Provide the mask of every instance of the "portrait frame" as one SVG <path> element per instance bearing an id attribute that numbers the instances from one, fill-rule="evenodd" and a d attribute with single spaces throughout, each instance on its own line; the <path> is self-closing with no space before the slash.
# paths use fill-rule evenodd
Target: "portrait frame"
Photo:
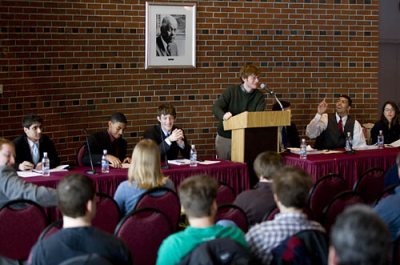
<path id="1" fill-rule="evenodd" d="M 146 2 L 145 31 L 145 69 L 152 68 L 196 68 L 196 3 L 168 3 Z"/>

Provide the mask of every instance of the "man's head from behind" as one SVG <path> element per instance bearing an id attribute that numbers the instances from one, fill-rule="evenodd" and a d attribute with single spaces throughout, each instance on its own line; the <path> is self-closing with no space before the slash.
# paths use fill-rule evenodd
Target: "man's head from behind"
<path id="1" fill-rule="evenodd" d="M 256 174 L 261 181 L 263 179 L 270 180 L 272 177 L 283 165 L 280 155 L 278 153 L 270 151 L 266 151 L 259 154 L 254 161 L 253 166 Z"/>
<path id="2" fill-rule="evenodd" d="M 383 221 L 367 206 L 357 205 L 350 207 L 337 217 L 336 221 L 331 231 L 331 244 L 328 261 L 329 265 L 383 265 L 388 264 L 388 258 L 390 250 L 390 235 L 388 229 Z"/>
<path id="3" fill-rule="evenodd" d="M 27 137 L 32 141 L 36 142 L 40 140 L 42 133 L 42 126 L 43 120 L 40 116 L 34 115 L 27 115 L 23 117 L 22 123 L 24 131 Z"/>
<path id="4" fill-rule="evenodd" d="M 127 119 L 123 113 L 117 112 L 112 114 L 108 123 L 108 130 L 111 135 L 116 139 L 120 138 L 122 137 L 127 125 Z"/>
<path id="5" fill-rule="evenodd" d="M 168 43 L 174 40 L 178 26 L 177 20 L 172 16 L 168 15 L 166 16 L 164 16 L 162 20 L 160 29 L 161 35 L 165 42 Z"/>
<path id="6" fill-rule="evenodd" d="M 79 174 L 72 174 L 64 177 L 59 183 L 57 187 L 58 205 L 63 215 L 72 218 L 77 218 L 86 216 L 90 219 L 94 217 L 95 213 L 95 185 L 93 181 L 89 177 Z"/>
<path id="7" fill-rule="evenodd" d="M 14 144 L 10 141 L 4 138 L 0 138 L 0 166 L 13 166 L 15 162 L 15 149 Z"/>
<path id="8" fill-rule="evenodd" d="M 278 171 L 273 177 L 273 181 L 272 186 L 275 198 L 276 198 L 278 206 L 282 205 L 287 208 L 295 208 L 299 209 L 303 208 L 306 204 L 307 199 L 309 191 L 312 185 L 311 177 L 303 170 L 298 168 L 293 167 L 285 166 Z"/>
<path id="9" fill-rule="evenodd" d="M 183 181 L 179 187 L 179 195 L 182 206 L 188 218 L 214 217 L 216 213 L 216 200 L 218 185 L 217 181 L 213 178 L 206 175 L 199 175 L 188 178 Z"/>

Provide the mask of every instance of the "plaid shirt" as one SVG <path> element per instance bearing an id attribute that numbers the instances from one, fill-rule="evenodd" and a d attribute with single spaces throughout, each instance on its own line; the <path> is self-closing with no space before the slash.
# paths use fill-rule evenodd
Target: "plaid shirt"
<path id="1" fill-rule="evenodd" d="M 308 220 L 306 215 L 300 212 L 293 212 L 291 213 L 280 213 L 275 216 L 274 220 L 263 222 L 252 227 L 246 235 L 246 239 L 248 242 L 252 253 L 264 264 L 269 265 L 272 260 L 272 255 L 271 253 L 272 249 L 279 245 L 285 239 L 303 230 L 310 229 L 319 230 L 325 232 L 324 228 L 319 223 Z"/>

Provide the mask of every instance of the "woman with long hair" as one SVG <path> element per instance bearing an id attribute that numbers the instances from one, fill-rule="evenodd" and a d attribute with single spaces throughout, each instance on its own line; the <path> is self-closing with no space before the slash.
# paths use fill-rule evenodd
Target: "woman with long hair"
<path id="1" fill-rule="evenodd" d="M 137 202 L 141 195 L 151 188 L 160 187 L 166 187 L 175 190 L 174 183 L 162 174 L 160 166 L 160 153 L 158 145 L 152 140 L 144 139 L 137 144 L 133 150 L 131 163 L 128 172 L 128 180 L 120 183 L 115 193 L 114 198 L 119 206 L 123 215 L 126 214 L 135 208 Z"/>
<path id="2" fill-rule="evenodd" d="M 380 120 L 376 122 L 374 126 L 371 130 L 371 135 L 372 143 L 377 143 L 377 136 L 379 135 L 379 131 L 382 130 L 384 137 L 384 143 L 389 144 L 395 141 L 400 139 L 400 121 L 399 117 L 400 113 L 399 109 L 396 103 L 391 101 L 387 101 L 383 104 L 381 116 Z"/>

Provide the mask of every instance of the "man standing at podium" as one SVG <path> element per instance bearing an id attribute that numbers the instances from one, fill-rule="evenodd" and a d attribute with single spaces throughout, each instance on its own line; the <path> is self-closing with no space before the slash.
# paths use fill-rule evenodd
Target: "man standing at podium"
<path id="1" fill-rule="evenodd" d="M 253 64 L 247 64 L 242 67 L 240 71 L 240 76 L 241 84 L 229 86 L 216 101 L 213 106 L 213 114 L 219 121 L 217 130 L 216 143 L 215 141 L 218 158 L 227 160 L 231 160 L 231 131 L 225 131 L 223 125 L 223 121 L 228 120 L 233 116 L 237 115 L 245 111 L 264 111 L 265 107 L 265 103 L 264 94 L 257 89 L 259 86 L 259 79 L 260 71 L 258 67 Z"/>

